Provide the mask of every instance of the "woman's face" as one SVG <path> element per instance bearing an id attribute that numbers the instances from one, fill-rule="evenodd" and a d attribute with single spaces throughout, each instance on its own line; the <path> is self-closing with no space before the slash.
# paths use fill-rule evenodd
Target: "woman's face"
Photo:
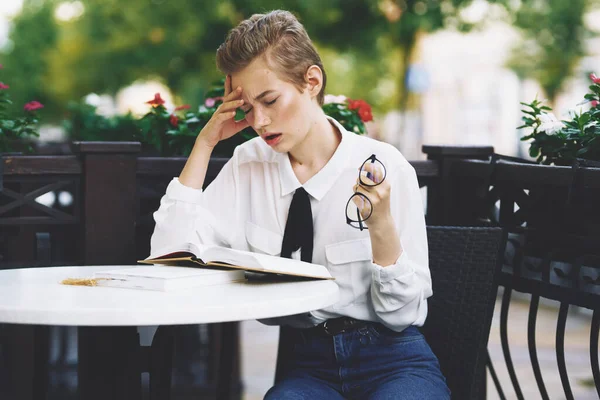
<path id="1" fill-rule="evenodd" d="M 311 127 L 317 103 L 311 96 L 307 86 L 302 93 L 291 83 L 281 80 L 274 71 L 270 70 L 263 57 L 259 57 L 241 71 L 232 75 L 232 88 L 241 87 L 244 103 L 241 108 L 246 114 L 246 120 L 250 125 L 272 149 L 278 152 L 288 152 L 304 140 Z"/>

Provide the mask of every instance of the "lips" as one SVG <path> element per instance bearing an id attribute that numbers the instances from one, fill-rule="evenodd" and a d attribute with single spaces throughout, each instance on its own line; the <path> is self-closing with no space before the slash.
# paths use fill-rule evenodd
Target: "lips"
<path id="1" fill-rule="evenodd" d="M 269 134 L 262 135 L 262 137 L 268 145 L 272 146 L 277 144 L 280 140 L 282 138 L 282 134 L 280 133 L 267 133 Z"/>

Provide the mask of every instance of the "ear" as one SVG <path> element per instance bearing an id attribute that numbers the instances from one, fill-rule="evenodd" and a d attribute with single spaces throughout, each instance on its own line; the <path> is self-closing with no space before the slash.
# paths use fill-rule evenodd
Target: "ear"
<path id="1" fill-rule="evenodd" d="M 322 71 L 320 67 L 316 65 L 311 65 L 308 69 L 305 75 L 306 82 L 307 82 L 306 86 L 311 98 L 316 98 L 321 90 L 323 83 L 323 75 Z"/>

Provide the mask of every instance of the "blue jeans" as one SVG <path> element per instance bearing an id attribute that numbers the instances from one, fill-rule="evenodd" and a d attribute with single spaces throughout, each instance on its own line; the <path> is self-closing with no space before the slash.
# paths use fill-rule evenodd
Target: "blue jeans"
<path id="1" fill-rule="evenodd" d="M 440 369 L 438 361 L 418 329 L 412 326 L 399 333 L 391 330 L 379 324 L 371 323 L 357 330 L 338 334 L 334 336 L 324 336 L 312 333 L 307 330 L 294 330 L 293 337 L 294 347 L 288 370 L 281 380 L 265 394 L 265 400 L 286 399 L 284 400 L 355 399 L 365 400 L 408 399 L 423 400 L 432 399 L 439 400 L 450 399 L 450 393 Z"/>

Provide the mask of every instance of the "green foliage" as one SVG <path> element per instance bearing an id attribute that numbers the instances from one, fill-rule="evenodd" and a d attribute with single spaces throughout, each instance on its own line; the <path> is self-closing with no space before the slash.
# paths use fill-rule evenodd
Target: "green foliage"
<path id="1" fill-rule="evenodd" d="M 111 117 L 107 117 L 97 114 L 97 110 L 95 106 L 83 103 L 70 102 L 68 108 L 68 118 L 63 121 L 63 126 L 68 134 L 70 140 L 75 141 L 141 141 L 141 135 L 137 123 L 137 119 L 129 113 L 125 115 L 118 115 Z"/>
<path id="2" fill-rule="evenodd" d="M 530 103 L 520 103 L 525 106 L 523 120 L 525 124 L 518 128 L 529 128 L 533 131 L 520 140 L 531 140 L 529 153 L 531 157 L 536 157 L 537 162 L 545 164 L 569 165 L 577 158 L 600 161 L 600 80 L 593 75 L 589 93 L 585 95 L 585 101 L 591 103 L 590 109 L 573 115 L 571 121 L 557 122 L 550 112 L 550 107 L 545 106 L 537 99 Z"/>
<path id="3" fill-rule="evenodd" d="M 416 0 L 330 0 L 204 0 L 200 3 L 194 0 L 163 1 L 129 0 L 81 0 L 85 11 L 80 17 L 67 21 L 56 21 L 52 15 L 58 0 L 26 0 L 24 11 L 15 20 L 10 36 L 14 46 L 2 56 L 3 62 L 16 70 L 26 65 L 19 77 L 24 98 L 36 98 L 47 104 L 47 120 L 60 120 L 70 101 L 94 93 L 114 95 L 118 90 L 136 81 L 153 79 L 163 81 L 180 101 L 196 108 L 209 88 L 206 84 L 221 76 L 215 68 L 215 50 L 224 39 L 229 29 L 251 14 L 279 8 L 287 9 L 297 15 L 324 56 L 327 68 L 330 92 L 344 93 L 353 98 L 363 98 L 381 111 L 396 107 L 403 95 L 406 71 L 418 32 L 428 32 L 448 26 L 463 30 L 472 26 L 460 20 L 460 11 L 471 4 L 473 0 L 432 1 Z"/>
<path id="4" fill-rule="evenodd" d="M 12 44 L 4 50 L 4 54 L 0 54 L 0 62 L 4 67 L 7 76 L 10 76 L 10 82 L 6 82 L 14 89 L 12 96 L 15 108 L 21 108 L 24 103 L 33 100 L 39 101 L 45 105 L 42 115 L 45 119 L 61 107 L 53 98 L 49 89 L 55 83 L 48 80 L 49 56 L 55 49 L 58 32 L 58 27 L 53 17 L 55 1 L 51 0 L 42 1 L 36 0 L 24 0 L 22 12 L 14 18 L 10 38 Z M 71 71 L 62 71 L 64 75 L 69 76 Z"/>
<path id="5" fill-rule="evenodd" d="M 326 115 L 330 116 L 337 120 L 346 130 L 359 134 L 367 134 L 365 123 L 372 120 L 371 107 L 365 102 L 361 100 L 353 100 L 347 99 L 344 101 L 338 101 L 324 104 L 322 107 Z"/>
<path id="6" fill-rule="evenodd" d="M 139 119 L 130 115 L 107 117 L 97 114 L 94 106 L 74 103 L 70 104 L 70 118 L 63 123 L 71 140 L 86 141 L 140 141 L 146 153 L 167 156 L 186 156 L 190 154 L 198 134 L 207 123 L 222 102 L 224 91 L 224 78 L 213 83 L 197 112 L 190 111 L 190 105 L 183 105 L 170 112 L 164 107 L 164 102 L 158 93 L 154 99 L 147 102 L 150 106 L 149 112 Z M 347 129 L 358 134 L 366 133 L 364 122 L 372 119 L 371 108 L 367 103 L 361 100 L 345 100 L 339 102 L 324 104 L 323 109 L 326 114 L 335 118 Z M 231 138 L 220 142 L 213 151 L 214 156 L 231 157 L 236 146 L 257 136 L 252 128 L 248 127 Z M 246 116 L 239 108 L 235 119 L 241 119 Z"/>
<path id="7" fill-rule="evenodd" d="M 524 40 L 515 47 L 508 64 L 520 77 L 533 79 L 539 82 L 551 104 L 553 103 L 585 53 L 583 47 L 585 38 L 590 35 L 583 22 L 583 17 L 595 0 L 541 0 L 533 1 L 519 2 L 520 6 L 514 13 L 514 26 L 519 29 Z"/>

